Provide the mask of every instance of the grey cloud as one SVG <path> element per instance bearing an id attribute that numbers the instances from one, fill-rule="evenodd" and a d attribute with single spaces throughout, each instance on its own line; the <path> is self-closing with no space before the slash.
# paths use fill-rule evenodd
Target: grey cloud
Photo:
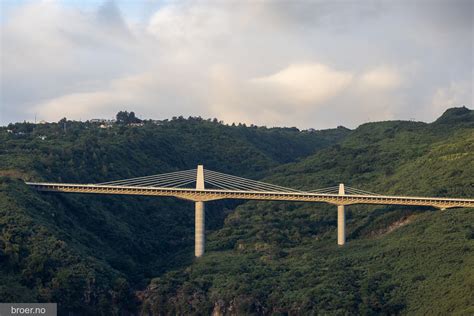
<path id="1" fill-rule="evenodd" d="M 285 22 L 286 26 L 293 24 L 304 29 L 308 29 L 322 27 L 326 27 L 338 30 L 347 30 L 349 26 L 355 23 L 359 23 L 364 20 L 375 18 L 383 13 L 383 4 L 378 1 L 371 1 L 366 1 L 275 1 L 266 3 L 266 11 L 279 22 Z"/>
<path id="2" fill-rule="evenodd" d="M 110 33 L 116 36 L 123 36 L 127 37 L 132 38 L 132 35 L 129 30 L 128 26 L 125 21 L 120 10 L 114 1 L 110 0 L 105 2 L 98 8 L 97 13 L 97 22 Z"/>
<path id="3" fill-rule="evenodd" d="M 11 12 L 10 18 L 2 22 L 2 71 L 0 120 L 2 124 L 15 120 L 32 119 L 35 111 L 50 121 L 65 116 L 78 119 L 99 116 L 111 116 L 126 105 L 137 112 L 150 117 L 167 117 L 177 115 L 217 116 L 229 122 L 242 120 L 250 123 L 321 128 L 343 124 L 352 127 L 365 121 L 401 118 L 433 119 L 447 107 L 461 104 L 472 105 L 472 1 L 438 2 L 420 0 L 414 2 L 372 1 L 343 2 L 325 1 L 215 2 L 172 2 L 156 7 L 147 20 L 131 22 L 113 1 L 107 1 L 92 14 L 56 4 L 32 2 Z M 343 74 L 347 80 L 337 88 L 334 74 Z M 308 96 L 303 100 L 298 92 Z M 143 4 L 144 11 L 151 4 Z"/>
<path id="4" fill-rule="evenodd" d="M 100 14 L 95 17 L 86 15 L 59 7 L 54 7 L 56 4 L 32 3 L 27 7 L 18 9 L 2 29 L 2 110 L 6 112 L 6 119 L 14 112 L 12 119 L 31 119 L 31 115 L 21 111 L 31 107 L 45 99 L 52 98 L 67 93 L 78 92 L 92 88 L 99 89 L 107 84 L 107 79 L 113 78 L 123 73 L 125 68 L 129 71 L 134 62 L 125 46 L 130 43 L 129 36 L 122 38 L 111 38 L 108 29 L 117 30 L 117 24 L 124 24 L 113 5 L 99 9 Z M 121 29 L 119 31 L 127 35 L 128 31 Z"/>
<path id="5" fill-rule="evenodd" d="M 418 5 L 408 3 L 407 5 L 412 7 L 416 14 L 428 22 L 438 31 L 444 32 L 449 31 L 455 31 L 472 32 L 474 20 L 473 18 L 474 10 L 474 2 L 470 0 L 454 0 L 450 1 L 436 0 L 431 1 L 425 1 Z"/>

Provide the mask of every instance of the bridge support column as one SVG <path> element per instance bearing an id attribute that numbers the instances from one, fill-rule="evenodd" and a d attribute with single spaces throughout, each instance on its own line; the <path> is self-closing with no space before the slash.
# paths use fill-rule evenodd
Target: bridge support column
<path id="1" fill-rule="evenodd" d="M 195 202 L 195 257 L 200 257 L 204 254 L 205 244 L 205 209 L 204 202 Z"/>
<path id="2" fill-rule="evenodd" d="M 338 205 L 337 208 L 337 231 L 338 236 L 337 241 L 339 246 L 343 246 L 345 243 L 345 206 L 343 205 Z M 344 184 L 341 183 L 339 186 L 339 195 L 345 195 Z"/>
<path id="3" fill-rule="evenodd" d="M 205 207 L 204 202 L 200 201 L 196 201 L 195 204 L 195 257 L 200 257 L 204 254 L 205 246 Z M 204 190 L 204 171 L 202 165 L 198 165 L 197 169 L 196 190 Z"/>

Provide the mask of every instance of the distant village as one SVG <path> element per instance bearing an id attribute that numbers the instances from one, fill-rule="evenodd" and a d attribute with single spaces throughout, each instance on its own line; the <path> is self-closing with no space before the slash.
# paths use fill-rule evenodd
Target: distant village
<path id="1" fill-rule="evenodd" d="M 116 119 L 112 119 L 98 118 L 88 120 L 82 123 L 91 124 L 96 126 L 101 129 L 107 129 L 111 128 L 115 125 L 119 125 L 133 127 L 140 127 L 145 125 L 145 123 L 157 125 L 161 125 L 168 120 L 141 120 L 135 116 L 134 112 L 121 111 L 116 114 Z M 22 123 L 30 126 L 33 125 L 59 124 L 64 131 L 66 132 L 69 121 L 65 118 L 64 118 L 57 122 L 48 122 L 44 120 L 36 121 L 34 123 L 30 122 L 24 122 Z M 24 129 L 20 129 L 14 128 L 16 124 L 9 124 L 6 130 L 7 134 L 22 136 L 30 133 Z M 42 140 L 47 140 L 47 135 L 38 135 L 37 137 Z M 88 129 L 87 125 L 85 128 Z"/>
<path id="2" fill-rule="evenodd" d="M 99 128 L 103 129 L 112 128 L 115 123 L 116 125 L 117 121 L 116 119 L 92 119 L 88 121 L 89 123 L 100 124 Z M 142 122 L 132 122 L 125 124 L 133 127 L 137 127 L 144 126 L 144 122 L 140 121 Z M 150 123 L 157 125 L 161 125 L 163 121 L 157 120 L 149 120 Z"/>

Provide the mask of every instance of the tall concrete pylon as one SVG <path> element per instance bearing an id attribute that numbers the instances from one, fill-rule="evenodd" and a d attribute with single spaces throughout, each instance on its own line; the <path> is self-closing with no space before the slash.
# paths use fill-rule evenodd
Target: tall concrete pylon
<path id="1" fill-rule="evenodd" d="M 338 246 L 343 246 L 345 243 L 345 206 L 343 205 L 338 205 L 337 207 L 338 211 L 337 218 L 338 241 Z M 344 183 L 340 183 L 342 184 L 339 184 L 339 190 L 338 194 L 341 195 L 345 195 Z"/>
<path id="2" fill-rule="evenodd" d="M 200 201 L 196 201 L 195 204 L 195 257 L 200 257 L 204 254 L 205 244 L 205 209 L 204 202 Z M 204 181 L 204 172 L 203 165 L 198 165 L 197 167 L 196 190 L 205 190 Z"/>

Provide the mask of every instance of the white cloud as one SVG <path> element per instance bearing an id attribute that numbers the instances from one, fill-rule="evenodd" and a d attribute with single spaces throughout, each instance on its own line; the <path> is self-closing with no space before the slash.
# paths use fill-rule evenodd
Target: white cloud
<path id="1" fill-rule="evenodd" d="M 360 79 L 362 84 L 367 88 L 372 89 L 393 89 L 399 87 L 402 82 L 401 74 L 395 69 L 392 67 L 382 66 L 371 70 L 363 74 Z"/>
<path id="2" fill-rule="evenodd" d="M 212 6 L 190 6 L 175 4 L 171 4 L 158 11 L 152 16 L 148 25 L 148 31 L 161 41 L 171 43 L 175 43 L 180 45 L 209 40 L 214 40 L 216 37 L 224 35 L 229 32 L 229 27 L 228 23 L 230 18 L 230 12 L 224 11 Z"/>
<path id="3" fill-rule="evenodd" d="M 286 103 L 301 106 L 314 105 L 325 101 L 341 92 L 341 90 L 348 86 L 352 80 L 352 74 L 345 72 L 334 70 L 325 65 L 314 63 L 307 63 L 305 64 L 293 64 L 269 76 L 256 78 L 251 80 L 256 86 L 262 89 L 266 89 L 269 93 L 277 94 L 286 99 Z"/>

